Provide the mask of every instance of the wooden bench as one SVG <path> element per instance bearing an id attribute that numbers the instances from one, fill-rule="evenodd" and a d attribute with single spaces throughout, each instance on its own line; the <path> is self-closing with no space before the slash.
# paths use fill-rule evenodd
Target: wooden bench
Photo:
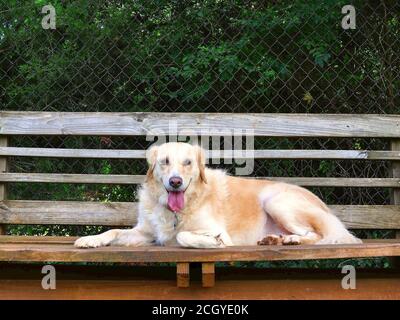
<path id="1" fill-rule="evenodd" d="M 7 200 L 7 183 L 18 182 L 97 184 L 140 184 L 143 180 L 143 175 L 56 174 L 16 172 L 8 172 L 9 157 L 93 158 L 126 159 L 144 159 L 146 150 L 72 149 L 14 147 L 8 143 L 11 136 L 21 135 L 28 136 L 142 136 L 156 132 L 168 132 L 171 119 L 182 130 L 196 130 L 201 134 L 211 134 L 217 130 L 237 130 L 249 135 L 268 137 L 282 137 L 383 138 L 391 140 L 391 150 L 255 150 L 254 158 L 271 159 L 306 159 L 389 160 L 392 164 L 390 178 L 308 178 L 304 177 L 274 178 L 308 187 L 375 187 L 392 188 L 392 205 L 335 205 L 331 206 L 350 229 L 400 229 L 400 116 L 392 115 L 289 114 L 252 114 L 124 113 L 73 113 L 51 112 L 0 112 L 0 232 L 0 261 L 16 262 L 76 262 L 119 263 L 168 262 L 177 263 L 177 283 L 179 287 L 189 287 L 189 263 L 202 263 L 203 287 L 210 287 L 214 285 L 215 262 L 296 260 L 396 256 L 400 256 L 400 239 L 384 239 L 368 240 L 359 245 L 270 246 L 232 247 L 224 249 L 186 249 L 175 247 L 143 247 L 139 248 L 113 247 L 90 249 L 78 249 L 73 246 L 74 237 L 47 237 L 6 235 L 6 224 L 97 225 L 128 227 L 135 224 L 136 203 L 122 202 L 117 203 L 103 202 Z"/>

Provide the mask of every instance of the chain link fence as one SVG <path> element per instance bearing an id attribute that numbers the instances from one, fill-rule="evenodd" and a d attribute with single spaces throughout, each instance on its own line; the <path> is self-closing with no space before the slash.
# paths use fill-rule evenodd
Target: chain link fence
<path id="1" fill-rule="evenodd" d="M 343 17 L 342 8 L 349 1 L 218 1 L 150 1 L 52 1 L 56 15 L 56 29 L 43 29 L 41 8 L 48 3 L 38 0 L 34 2 L 8 0 L 0 3 L 0 102 L 2 110 L 132 112 L 139 111 L 186 112 L 339 113 L 398 113 L 400 106 L 400 3 L 396 1 L 352 1 L 356 11 L 356 28 L 345 30 L 341 25 Z M 272 160 L 256 160 L 254 176 L 389 177 L 389 163 L 385 161 Z M 13 198 L 62 200 L 135 201 L 135 186 L 12 184 L 10 194 Z M 20 172 L 145 174 L 146 161 L 136 160 L 48 159 L 16 158 L 11 160 L 11 171 Z M 144 138 L 108 137 L 18 137 L 11 140 L 12 146 L 37 147 L 76 148 L 142 149 L 150 145 Z M 318 139 L 310 138 L 288 139 L 256 138 L 256 147 L 268 149 L 355 149 L 388 150 L 389 142 L 383 139 Z M 330 204 L 389 204 L 391 195 L 385 188 L 312 188 L 315 192 Z M 68 233 L 70 229 L 58 227 L 32 230 L 43 233 Z M 82 233 L 82 227 L 76 227 L 71 233 Z M 27 232 L 26 226 L 13 231 Z"/>

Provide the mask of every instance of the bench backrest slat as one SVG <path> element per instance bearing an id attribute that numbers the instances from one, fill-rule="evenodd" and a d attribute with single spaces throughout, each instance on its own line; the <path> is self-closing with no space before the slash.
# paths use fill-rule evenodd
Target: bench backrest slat
<path id="1" fill-rule="evenodd" d="M 136 223 L 137 203 L 117 202 L 108 203 L 94 202 L 68 201 L 41 201 L 19 200 L 6 200 L 0 208 L 0 223 L 9 224 L 50 224 L 85 225 L 131 226 Z M 348 228 L 363 229 L 400 229 L 400 211 L 398 206 L 390 205 L 331 205 L 330 207 L 342 220 Z"/>
<path id="2" fill-rule="evenodd" d="M 40 183 L 69 183 L 92 184 L 139 184 L 143 183 L 145 179 L 145 175 L 130 175 L 94 174 L 60 174 L 38 173 L 0 173 L 0 182 L 21 182 Z M 285 182 L 303 186 L 326 187 L 377 187 L 396 188 L 400 186 L 400 178 L 337 178 L 315 177 L 253 177 L 259 179 L 266 179 Z"/>
<path id="3" fill-rule="evenodd" d="M 245 152 L 240 150 L 224 151 L 211 151 L 207 153 L 207 157 L 214 159 L 232 158 L 232 155 L 239 159 L 246 159 L 250 158 L 259 159 L 321 159 L 344 160 L 400 160 L 400 151 L 395 151 L 353 150 L 295 150 L 249 150 Z M 69 158 L 118 159 L 144 159 L 146 154 L 145 150 L 126 150 L 122 149 L 118 150 L 92 149 L 72 149 L 50 148 L 34 148 L 12 147 L 0 147 L 0 156 L 42 157 Z"/>
<path id="4" fill-rule="evenodd" d="M 394 115 L 340 114 L 241 114 L 195 113 L 106 113 L 22 112 L 0 112 L 0 134 L 9 135 L 74 135 L 135 136 L 151 134 L 157 135 L 161 133 L 168 134 L 172 123 L 177 127 L 179 132 L 194 132 L 199 135 L 223 135 L 224 131 L 232 134 L 277 137 L 379 137 L 396 138 L 400 137 L 400 116 Z"/>

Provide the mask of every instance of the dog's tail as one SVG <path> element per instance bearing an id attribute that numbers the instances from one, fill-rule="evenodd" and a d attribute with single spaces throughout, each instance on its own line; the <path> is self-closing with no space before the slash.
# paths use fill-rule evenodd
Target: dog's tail
<path id="1" fill-rule="evenodd" d="M 318 215 L 319 219 L 318 223 L 314 226 L 317 232 L 322 235 L 322 239 L 317 242 L 317 244 L 351 244 L 362 243 L 362 240 L 354 236 L 351 232 L 347 230 L 343 223 L 338 219 L 334 213 L 329 211 L 322 214 Z"/>

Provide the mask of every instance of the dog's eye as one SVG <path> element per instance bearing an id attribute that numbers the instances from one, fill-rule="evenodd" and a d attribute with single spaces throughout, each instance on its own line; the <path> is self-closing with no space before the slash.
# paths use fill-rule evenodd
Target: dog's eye
<path id="1" fill-rule="evenodd" d="M 191 160 L 190 159 L 186 159 L 183 163 L 183 165 L 187 166 L 190 165 L 191 165 Z"/>
<path id="2" fill-rule="evenodd" d="M 160 161 L 161 165 L 169 165 L 169 158 L 168 157 L 164 159 L 163 159 Z"/>

